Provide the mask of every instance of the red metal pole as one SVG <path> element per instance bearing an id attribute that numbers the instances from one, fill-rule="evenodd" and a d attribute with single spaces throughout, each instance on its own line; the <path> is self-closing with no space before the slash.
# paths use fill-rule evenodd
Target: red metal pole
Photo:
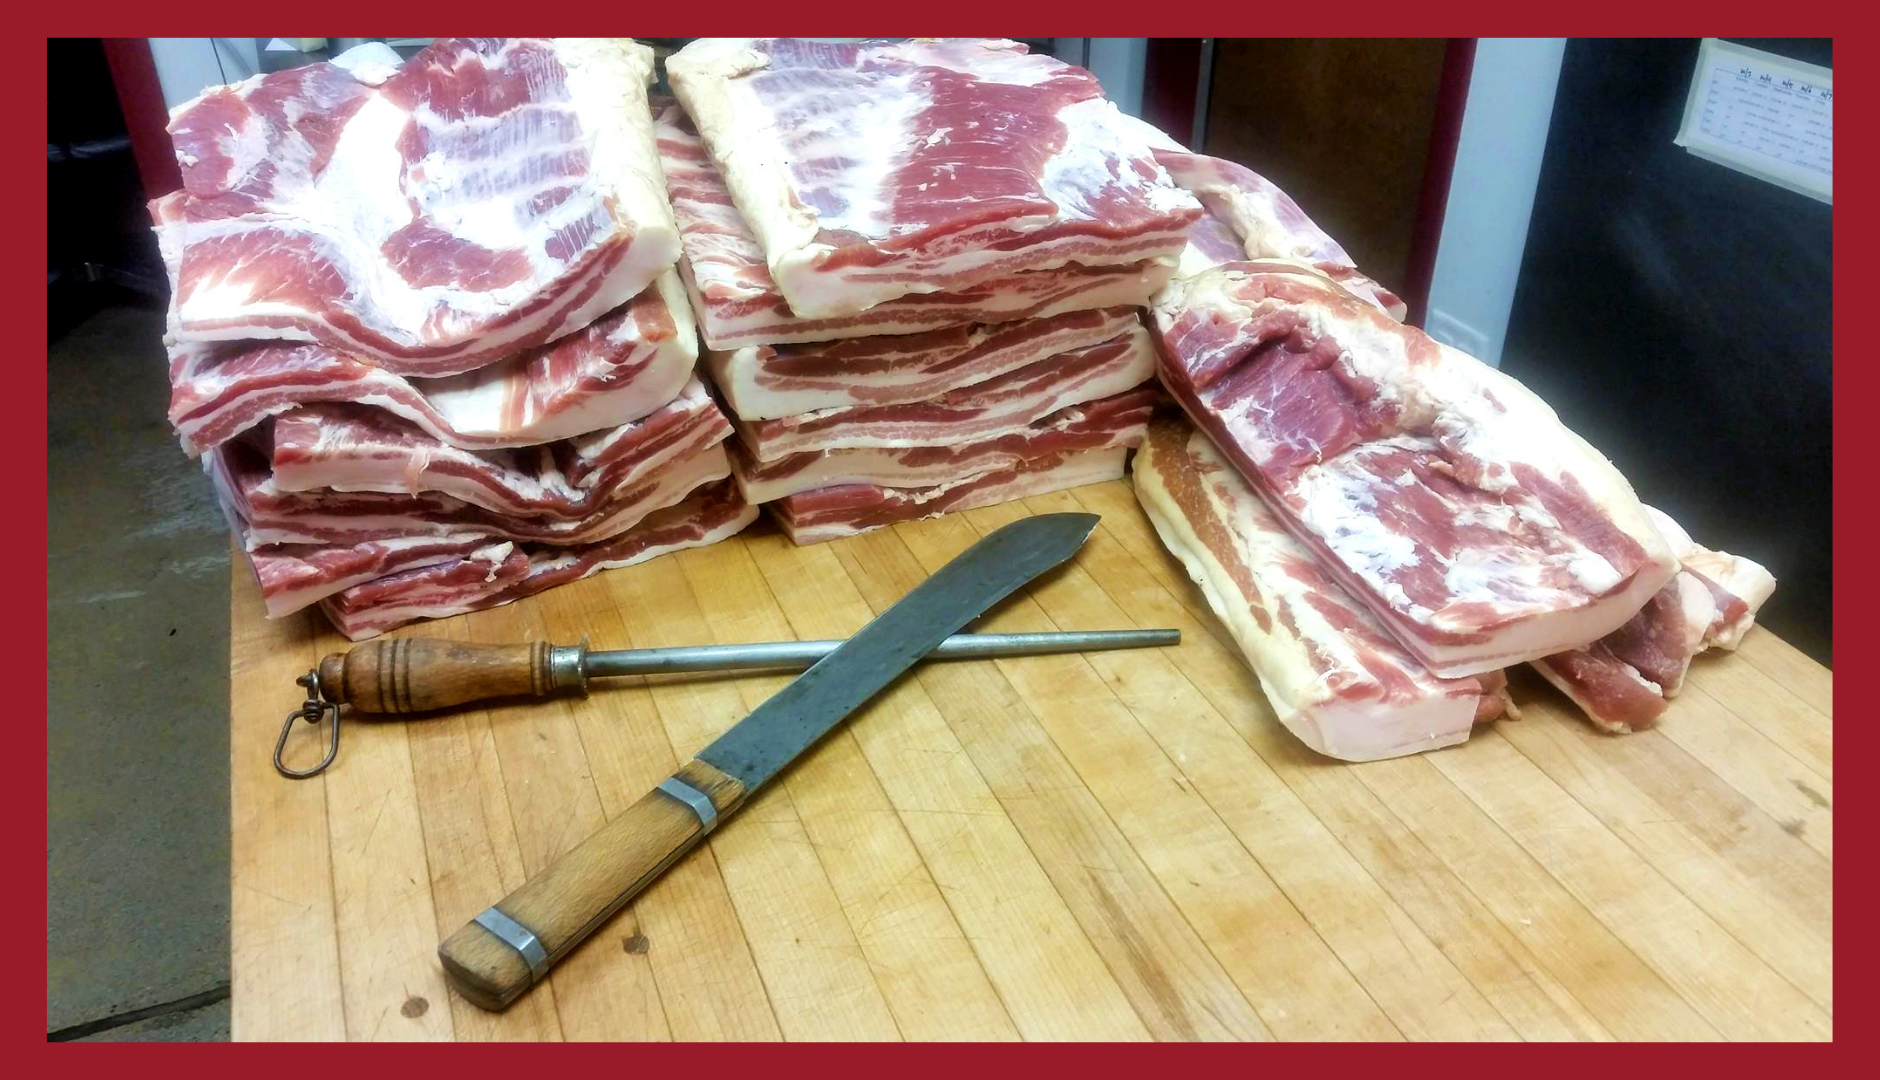
<path id="1" fill-rule="evenodd" d="M 1450 39 L 1446 51 L 1405 278 L 1400 294 L 1408 305 L 1408 322 L 1421 327 L 1426 317 L 1428 301 L 1450 188 L 1476 49 L 1476 39 Z"/>
<path id="2" fill-rule="evenodd" d="M 1199 105 L 1197 98 L 1200 77 L 1202 48 L 1202 39 L 1178 39 L 1148 38 L 1146 48 L 1142 108 L 1142 118 L 1185 145 L 1189 141 Z"/>
<path id="3" fill-rule="evenodd" d="M 147 38 L 105 38 L 101 39 L 146 197 L 154 198 L 180 188 L 182 181 L 167 131 L 168 111 Z"/>

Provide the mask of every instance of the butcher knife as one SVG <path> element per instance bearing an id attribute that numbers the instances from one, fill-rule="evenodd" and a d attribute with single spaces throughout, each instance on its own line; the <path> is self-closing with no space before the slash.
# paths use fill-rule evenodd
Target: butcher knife
<path id="1" fill-rule="evenodd" d="M 1071 558 L 1098 523 L 1096 515 L 1063 513 L 1024 518 L 987 535 L 827 654 L 587 840 L 446 939 L 437 950 L 449 981 L 471 1002 L 490 1011 L 502 1009 L 547 975 L 551 967 L 697 844 L 769 780 L 956 631 L 1037 576 Z"/>

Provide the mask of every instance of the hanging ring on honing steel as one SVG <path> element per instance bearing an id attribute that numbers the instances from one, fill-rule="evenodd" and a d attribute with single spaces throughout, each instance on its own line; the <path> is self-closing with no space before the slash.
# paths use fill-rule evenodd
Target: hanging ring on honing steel
<path id="1" fill-rule="evenodd" d="M 330 766 L 337 756 L 340 731 L 340 704 L 322 700 L 317 671 L 310 671 L 307 675 L 297 678 L 297 683 L 308 690 L 308 696 L 300 708 L 288 714 L 274 750 L 273 765 L 282 775 L 294 779 L 305 779 L 318 775 Z M 330 720 L 329 745 L 325 756 L 317 765 L 305 770 L 295 770 L 286 766 L 283 759 L 284 748 L 296 720 L 304 720 L 317 725 L 324 715 Z"/>

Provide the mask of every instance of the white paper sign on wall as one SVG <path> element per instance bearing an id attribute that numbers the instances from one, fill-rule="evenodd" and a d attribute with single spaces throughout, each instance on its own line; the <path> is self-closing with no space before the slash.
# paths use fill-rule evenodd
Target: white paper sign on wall
<path id="1" fill-rule="evenodd" d="M 1701 45 L 1682 125 L 1675 142 L 1693 154 L 1832 204 L 1832 70 L 1728 42 L 1706 38 Z"/>

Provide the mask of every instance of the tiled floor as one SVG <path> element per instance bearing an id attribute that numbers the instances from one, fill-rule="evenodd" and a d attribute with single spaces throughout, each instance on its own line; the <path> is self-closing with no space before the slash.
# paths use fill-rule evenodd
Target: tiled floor
<path id="1" fill-rule="evenodd" d="M 226 530 L 205 476 L 181 451 L 164 416 L 167 400 L 161 309 L 119 305 L 94 311 L 50 347 L 48 361 L 47 1034 L 67 1038 L 161 1040 L 227 1038 L 229 859 L 227 667 L 229 562 Z"/>

